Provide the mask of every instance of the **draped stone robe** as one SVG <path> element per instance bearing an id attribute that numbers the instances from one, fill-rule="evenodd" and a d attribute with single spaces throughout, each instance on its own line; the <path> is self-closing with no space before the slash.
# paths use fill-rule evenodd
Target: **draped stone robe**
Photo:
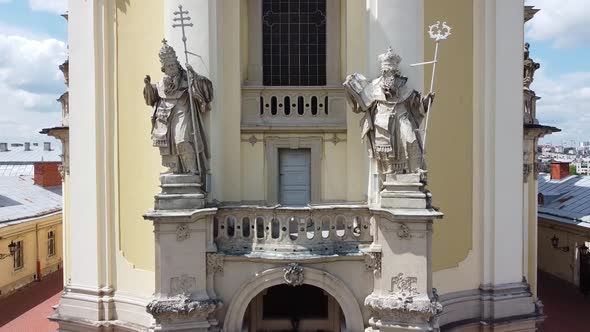
<path id="1" fill-rule="evenodd" d="M 409 88 L 405 85 L 406 77 L 396 75 L 395 89 L 387 92 L 381 85 L 382 78 L 380 77 L 370 82 L 360 82 L 359 85 L 364 87 L 360 93 L 351 92 L 348 88 L 346 89 L 353 106 L 353 111 L 357 113 L 363 112 L 364 116 L 361 122 L 361 137 L 367 142 L 369 157 L 378 161 L 378 165 L 382 174 L 393 173 L 415 173 L 417 169 L 425 169 L 422 160 L 422 131 L 427 107 L 420 92 Z M 352 79 L 363 80 L 363 76 L 358 74 Z"/>

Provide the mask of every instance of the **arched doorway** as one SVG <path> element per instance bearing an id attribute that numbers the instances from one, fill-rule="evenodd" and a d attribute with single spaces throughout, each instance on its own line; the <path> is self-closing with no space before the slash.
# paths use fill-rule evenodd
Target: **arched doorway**
<path id="1" fill-rule="evenodd" d="M 244 317 L 244 326 L 250 331 L 264 332 L 269 331 L 286 331 L 310 332 L 314 331 L 339 332 L 344 324 L 342 310 L 337 301 L 329 294 L 320 288 L 309 285 L 303 285 L 296 287 L 282 284 L 265 289 L 251 300 Z"/>
<path id="2" fill-rule="evenodd" d="M 284 275 L 284 268 L 272 268 L 255 274 L 254 278 L 249 281 L 244 283 L 229 302 L 228 308 L 222 323 L 224 331 L 231 332 L 240 332 L 244 330 L 244 322 L 247 318 L 246 311 L 249 306 L 250 302 L 265 290 L 275 286 L 285 284 Z M 343 281 L 327 271 L 309 267 L 304 267 L 304 285 L 314 286 L 324 291 L 334 298 L 342 312 L 341 317 L 346 323 L 346 329 L 349 331 L 365 331 L 364 320 L 360 308 L 359 303 L 350 289 Z M 293 287 L 297 291 L 302 286 Z"/>

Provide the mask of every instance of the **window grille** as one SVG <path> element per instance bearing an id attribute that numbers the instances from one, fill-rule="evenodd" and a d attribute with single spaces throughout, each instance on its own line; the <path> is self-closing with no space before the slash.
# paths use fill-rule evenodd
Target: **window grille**
<path id="1" fill-rule="evenodd" d="M 263 84 L 267 86 L 317 86 L 326 85 L 326 0 L 263 0 Z"/>

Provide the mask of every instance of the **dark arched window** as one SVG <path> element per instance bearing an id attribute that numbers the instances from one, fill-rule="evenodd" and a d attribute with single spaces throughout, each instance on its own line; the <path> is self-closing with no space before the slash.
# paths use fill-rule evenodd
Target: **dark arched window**
<path id="1" fill-rule="evenodd" d="M 262 26 L 263 34 L 263 84 L 269 86 L 315 86 L 326 85 L 326 0 L 263 0 Z"/>

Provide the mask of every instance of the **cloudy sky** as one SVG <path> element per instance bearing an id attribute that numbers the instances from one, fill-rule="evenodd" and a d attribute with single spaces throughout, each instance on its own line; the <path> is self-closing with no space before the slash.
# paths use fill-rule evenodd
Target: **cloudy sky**
<path id="1" fill-rule="evenodd" d="M 561 144 L 567 142 L 570 146 L 573 140 L 577 143 L 581 141 L 590 141 L 590 35 L 588 31 L 590 27 L 590 0 L 527 0 L 527 4 L 541 9 L 532 20 L 527 23 L 525 38 L 531 45 L 531 57 L 537 62 L 541 62 L 541 68 L 536 72 L 534 83 L 530 86 L 542 99 L 538 102 L 537 115 L 541 123 L 556 126 L 562 129 L 561 133 L 552 134 L 543 139 L 542 143 Z"/>
<path id="2" fill-rule="evenodd" d="M 58 15 L 67 11 L 67 0 L 0 0 L 0 102 L 0 142 L 20 142 L 27 141 L 40 142 L 49 140 L 47 136 L 38 134 L 40 129 L 59 125 L 61 118 L 61 105 L 55 100 L 66 90 L 61 73 L 57 67 L 67 58 L 67 21 Z"/>
<path id="3" fill-rule="evenodd" d="M 3 104 L 0 108 L 0 141 L 44 141 L 47 137 L 36 133 L 42 128 L 57 125 L 60 120 L 60 105 L 56 100 L 65 89 L 58 67 L 67 57 L 67 23 L 60 15 L 67 10 L 67 0 L 0 0 L 0 99 Z M 562 129 L 562 133 L 554 134 L 544 139 L 543 143 L 553 143 L 590 141 L 590 36 L 589 32 L 590 0 L 526 0 L 527 4 L 534 5 L 542 10 L 526 26 L 526 40 L 531 43 L 531 57 L 542 64 L 531 87 L 542 97 L 538 104 L 538 116 L 542 123 L 556 126 Z"/>

